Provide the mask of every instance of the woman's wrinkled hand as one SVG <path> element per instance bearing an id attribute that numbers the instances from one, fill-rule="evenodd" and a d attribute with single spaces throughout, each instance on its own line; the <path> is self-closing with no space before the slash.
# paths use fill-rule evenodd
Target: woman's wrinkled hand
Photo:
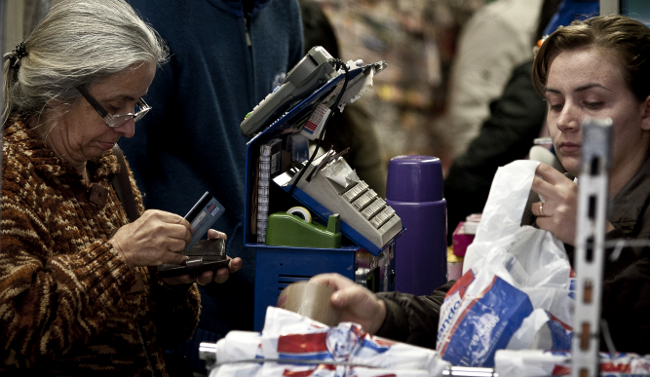
<path id="1" fill-rule="evenodd" d="M 189 258 L 181 254 L 191 239 L 192 229 L 190 223 L 179 215 L 159 210 L 147 210 L 135 221 L 120 228 L 108 242 L 112 244 L 114 248 L 120 252 L 130 267 L 157 266 L 165 263 L 180 264 Z"/>
<path id="2" fill-rule="evenodd" d="M 197 283 L 201 285 L 205 285 L 213 282 L 221 284 L 227 281 L 230 274 L 239 271 L 242 266 L 242 261 L 239 257 L 232 259 L 228 257 L 229 262 L 228 267 L 224 267 L 215 271 L 204 271 L 200 276 L 192 276 L 187 274 L 171 278 L 163 278 L 162 281 L 169 285 L 188 284 Z M 212 229 L 207 232 L 208 239 L 222 239 L 226 240 L 227 238 L 226 234 Z"/>
<path id="3" fill-rule="evenodd" d="M 381 327 L 384 321 L 386 314 L 386 310 L 385 303 L 381 300 L 372 292 L 366 288 L 341 275 L 334 273 L 316 275 L 311 278 L 309 282 L 314 282 L 331 287 L 335 290 L 331 298 L 331 302 L 334 307 L 341 309 L 340 322 L 354 322 L 360 324 L 365 331 L 371 334 L 376 333 Z"/>

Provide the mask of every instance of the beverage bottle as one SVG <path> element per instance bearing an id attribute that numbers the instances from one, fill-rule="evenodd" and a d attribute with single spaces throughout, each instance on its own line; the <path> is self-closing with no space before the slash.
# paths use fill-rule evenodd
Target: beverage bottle
<path id="1" fill-rule="evenodd" d="M 386 201 L 396 212 L 406 230 L 402 236 L 397 239 L 395 253 L 395 290 L 416 295 L 428 295 L 436 288 L 447 282 L 446 274 L 447 270 L 447 207 L 443 191 L 443 179 L 441 162 L 437 157 L 414 155 L 392 157 L 389 165 L 387 183 Z"/>

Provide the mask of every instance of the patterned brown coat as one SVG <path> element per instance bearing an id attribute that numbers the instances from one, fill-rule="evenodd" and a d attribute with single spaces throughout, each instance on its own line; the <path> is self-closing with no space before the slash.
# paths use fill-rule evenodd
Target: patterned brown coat
<path id="1" fill-rule="evenodd" d="M 200 298 L 196 285 L 167 286 L 158 279 L 155 268 L 129 268 L 122 257 L 107 241 L 118 228 L 128 223 L 126 214 L 111 184 L 111 179 L 120 169 L 116 157 L 109 151 L 99 158 L 88 162 L 92 184 L 86 183 L 73 167 L 63 162 L 21 122 L 17 121 L 4 129 L 0 244 L 0 374 L 28 368 L 42 375 L 167 375 L 162 351 L 180 345 L 190 337 L 198 321 Z M 139 213 L 143 212 L 142 198 L 129 171 Z"/>

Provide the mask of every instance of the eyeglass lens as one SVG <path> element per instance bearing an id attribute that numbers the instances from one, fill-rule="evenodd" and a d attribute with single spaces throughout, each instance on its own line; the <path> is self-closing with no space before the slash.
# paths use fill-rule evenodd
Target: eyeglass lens
<path id="1" fill-rule="evenodd" d="M 143 99 L 139 99 L 136 105 L 133 113 L 122 114 L 114 115 L 112 117 L 111 127 L 118 127 L 126 123 L 132 119 L 136 122 L 142 118 L 151 108 L 145 103 Z"/>

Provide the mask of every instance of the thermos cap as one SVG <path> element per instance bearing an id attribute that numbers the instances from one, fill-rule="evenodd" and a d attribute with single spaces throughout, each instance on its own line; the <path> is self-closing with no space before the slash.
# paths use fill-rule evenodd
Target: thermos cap
<path id="1" fill-rule="evenodd" d="M 388 170 L 386 200 L 404 202 L 429 202 L 438 201 L 443 199 L 443 190 L 444 184 L 443 179 L 441 162 L 439 158 L 430 156 L 414 155 L 405 155 L 394 157 L 390 161 Z"/>

